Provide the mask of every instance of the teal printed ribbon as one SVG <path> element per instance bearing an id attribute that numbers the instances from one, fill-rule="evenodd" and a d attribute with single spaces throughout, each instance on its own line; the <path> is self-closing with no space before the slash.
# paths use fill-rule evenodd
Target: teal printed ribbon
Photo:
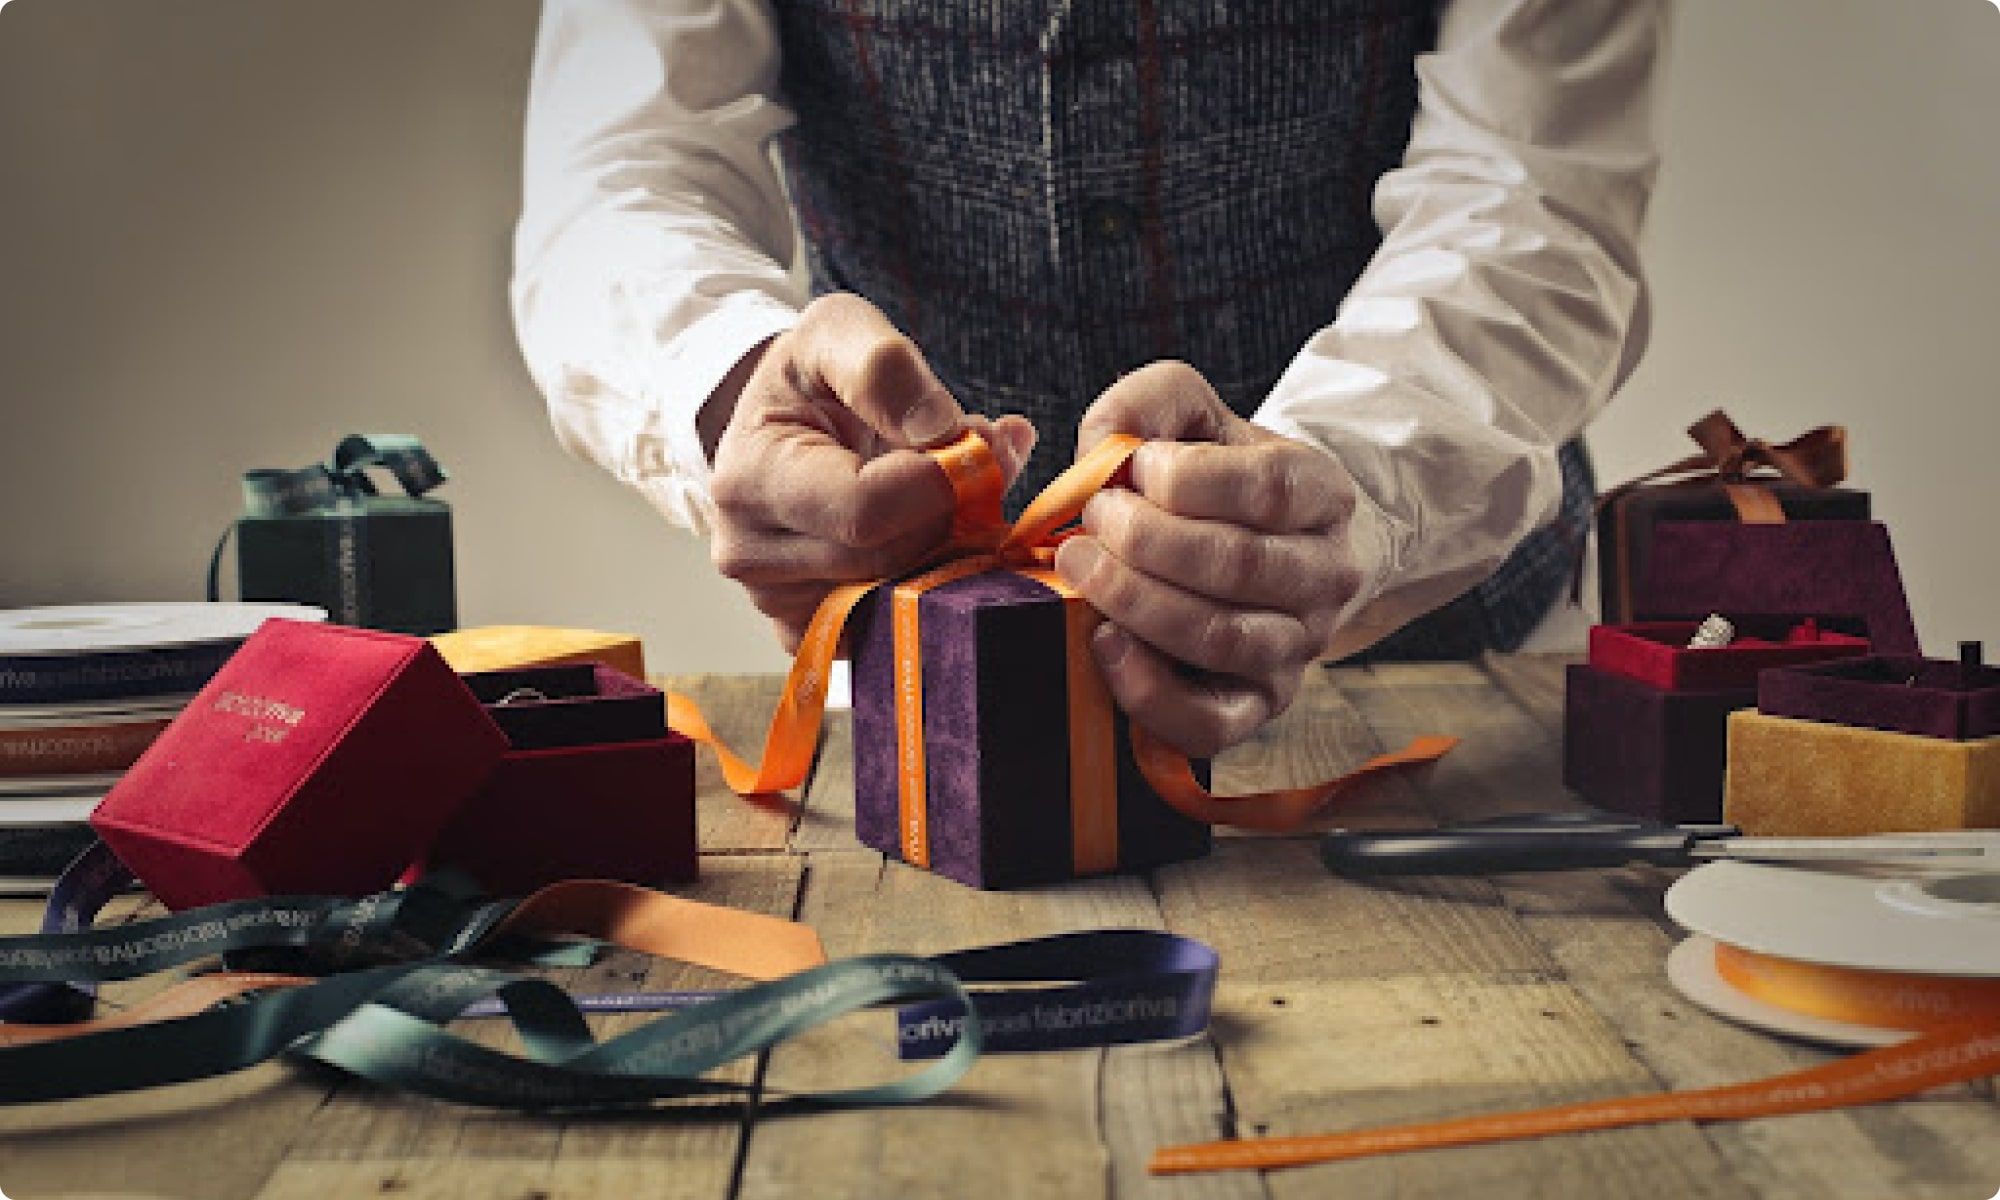
<path id="1" fill-rule="evenodd" d="M 357 899 L 309 895 L 237 901 L 114 928 L 89 928 L 104 896 L 129 877 L 101 843 L 79 858 L 58 884 L 40 935 L 0 939 L 0 1016 L 39 1021 L 84 1019 L 94 985 L 226 955 L 232 968 L 254 954 L 265 968 L 326 975 L 309 984 L 243 995 L 194 1015 L 0 1048 L 0 1103 L 40 1102 L 121 1092 L 229 1074 L 289 1051 L 386 1086 L 469 1105 L 542 1111 L 626 1107 L 681 1095 L 747 1095 L 755 1085 L 705 1079 L 714 1069 L 859 1010 L 896 1005 L 900 1057 L 937 1059 L 913 1074 L 883 1083 L 822 1092 L 759 1094 L 762 1101 L 814 1106 L 898 1104 L 921 1100 L 952 1086 L 990 1040 L 995 1049 L 1041 1050 L 1189 1036 L 1205 1028 L 1217 965 L 1213 950 L 1193 940 L 1147 930 L 1097 930 L 967 950 L 934 959 L 881 953 L 842 960 L 732 992 L 573 997 L 546 980 L 461 961 L 476 953 L 521 952 L 522 942 L 502 928 L 521 902 L 485 899 L 465 879 L 443 872 L 406 888 Z M 463 1016 L 506 1015 L 520 1035 L 525 1055 L 508 1054 L 458 1037 L 442 1027 Z M 599 1043 L 582 1013 L 668 1007 L 681 1010 Z M 562 943 L 532 951 L 534 961 L 568 961 L 601 945 Z M 1065 982 L 1059 987 L 970 992 L 966 982 Z M 49 1012 L 49 988 L 70 996 L 61 1016 Z M 1052 1026 L 1048 1014 L 1071 1014 Z"/>
<path id="2" fill-rule="evenodd" d="M 717 1067 L 855 1011 L 920 1000 L 971 1012 L 972 999 L 950 969 L 925 958 L 884 954 L 844 960 L 727 994 L 599 1044 L 574 1000 L 549 981 L 455 961 L 487 948 L 517 901 L 484 899 L 460 876 L 433 875 L 408 888 L 356 899 L 312 896 L 235 901 L 105 930 L 87 927 L 98 905 L 91 891 L 117 879 L 116 860 L 100 845 L 78 860 L 40 935 L 0 939 L 0 1001 L 51 986 L 71 988 L 140 976 L 224 954 L 284 954 L 290 969 L 340 970 L 312 984 L 242 997 L 200 1014 L 0 1049 L 0 1103 L 38 1102 L 116 1093 L 227 1074 L 292 1051 L 379 1083 L 462 1104 L 529 1109 L 618 1107 L 681 1095 L 747 1093 L 751 1085 L 702 1079 Z M 902 1103 L 937 1094 L 964 1073 L 980 1050 L 976 1021 L 943 1060 L 907 1077 L 879 1085 L 787 1097 L 804 1103 L 837 1105 Z M 526 1057 L 491 1050 L 440 1028 L 479 1003 L 497 1000 L 522 1036 Z"/>
<path id="3" fill-rule="evenodd" d="M 368 471 L 386 468 L 409 497 L 418 499 L 448 480 L 448 475 L 416 437 L 400 434 L 350 434 L 339 442 L 330 461 L 295 469 L 265 468 L 244 472 L 241 482 L 247 519 L 315 514 L 358 515 L 367 498 L 380 494 Z M 352 590 L 353 566 L 361 557 L 358 525 L 351 521 L 344 526 L 341 577 L 343 598 Z M 217 542 L 208 567 L 206 594 L 211 603 L 220 600 L 220 563 L 229 538 L 235 527 L 234 522 Z M 353 604 L 339 603 L 335 618 L 350 624 L 358 622 L 358 595 Z"/>

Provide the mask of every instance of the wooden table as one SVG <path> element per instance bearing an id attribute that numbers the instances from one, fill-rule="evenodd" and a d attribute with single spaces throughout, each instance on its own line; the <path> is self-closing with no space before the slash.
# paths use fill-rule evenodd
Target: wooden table
<path id="1" fill-rule="evenodd" d="M 756 809 L 729 796 L 704 764 L 700 898 L 800 918 L 817 926 L 835 956 L 877 950 L 923 952 L 1091 926 L 1160 926 L 1204 939 L 1224 963 L 1211 1035 L 1187 1043 L 983 1059 L 951 1095 L 917 1108 L 761 1117 L 753 1106 L 707 1107 L 643 1118 L 554 1121 L 401 1098 L 284 1064 L 161 1092 L 0 1112 L 0 1188 L 11 1196 L 329 1197 L 1032 1197 L 1605 1196 L 1990 1197 L 2000 1186 L 2000 1107 L 1989 1082 L 1875 1108 L 1703 1128 L 1678 1124 L 1276 1172 L 1151 1180 L 1142 1167 L 1154 1146 L 1221 1135 L 1319 1131 L 1743 1080 L 1823 1060 L 1827 1055 L 1717 1021 L 1667 986 L 1661 964 L 1677 935 L 1660 908 L 1670 873 L 1649 869 L 1417 881 L 1374 889 L 1328 877 L 1309 837 L 1224 837 L 1212 857 L 1154 873 L 1015 893 L 982 894 L 884 860 L 853 842 L 847 729 L 836 718 L 800 810 Z M 1570 804 L 1559 784 L 1560 662 L 1497 658 L 1482 665 L 1403 666 L 1323 672 L 1278 727 L 1223 760 L 1219 784 L 1236 790 L 1321 777 L 1421 731 L 1451 732 L 1466 740 L 1421 786 L 1393 780 L 1350 808 L 1346 819 L 1404 826 Z M 757 1068 L 772 1087 L 850 1084 L 859 1072 L 894 1073 L 886 1022 L 878 1016 L 782 1046 Z M 754 745 L 775 692 L 773 680 L 688 679 L 737 745 Z M 716 985 L 725 981 L 693 968 L 620 955 L 589 969 L 562 973 L 578 990 Z M 0 905 L 5 932 L 30 928 L 35 905 Z M 466 1027 L 500 1045 L 507 1037 L 491 1022 Z M 641 1018 L 603 1017 L 612 1030 Z"/>

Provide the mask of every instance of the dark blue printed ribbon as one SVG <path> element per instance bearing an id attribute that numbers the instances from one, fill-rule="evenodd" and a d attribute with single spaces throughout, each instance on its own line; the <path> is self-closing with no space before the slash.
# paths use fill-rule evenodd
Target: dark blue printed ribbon
<path id="1" fill-rule="evenodd" d="M 961 1076 L 990 1035 L 995 1050 L 1042 1050 L 1187 1036 L 1205 1027 L 1217 966 L 1214 951 L 1188 939 L 1142 929 L 1066 934 L 928 958 L 880 954 L 835 961 L 771 982 L 728 992 L 630 993 L 575 997 L 545 980 L 460 961 L 485 949 L 517 902 L 488 900 L 449 875 L 367 898 L 285 897 L 239 901 L 97 931 L 90 920 L 131 878 L 101 844 L 80 857 L 60 881 L 39 935 L 0 939 L 0 1016 L 40 1022 L 83 1019 L 97 982 L 135 977 L 226 953 L 237 966 L 247 951 L 309 973 L 333 971 L 312 984 L 245 996 L 192 1016 L 0 1048 L 0 1103 L 45 1101 L 132 1090 L 228 1073 L 290 1051 L 384 1085 L 466 1104 L 533 1110 L 621 1107 L 690 1094 L 745 1094 L 751 1085 L 703 1078 L 717 1067 L 859 1010 L 897 1004 L 901 1057 L 938 1060 L 901 1080 L 829 1092 L 764 1097 L 813 1105 L 900 1104 L 935 1095 Z M 442 1026 L 462 1016 L 508 1016 L 521 1035 L 525 1056 L 497 1051 L 451 1034 Z M 584 1011 L 678 1010 L 600 1043 L 583 1022 Z M 969 993 L 966 982 L 1055 983 L 1054 987 Z"/>
<path id="2" fill-rule="evenodd" d="M 241 643 L 232 641 L 158 649 L 59 655 L 0 655 L 0 704 L 44 704 L 178 695 L 199 690 Z"/>

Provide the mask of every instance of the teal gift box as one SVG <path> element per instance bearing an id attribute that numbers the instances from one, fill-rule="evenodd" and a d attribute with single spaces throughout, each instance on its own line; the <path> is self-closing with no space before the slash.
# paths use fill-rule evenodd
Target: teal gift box
<path id="1" fill-rule="evenodd" d="M 450 507 L 427 494 L 447 479 L 442 469 L 417 439 L 403 435 L 351 435 L 340 442 L 331 461 L 296 470 L 253 470 L 242 476 L 246 512 L 233 525 L 240 592 L 245 601 L 286 601 L 321 606 L 337 624 L 422 636 L 450 631 L 457 626 Z M 373 467 L 387 470 L 401 487 L 402 495 L 381 495 L 368 474 Z M 224 546 L 218 545 L 209 569 L 209 598 L 219 599 L 219 568 Z"/>

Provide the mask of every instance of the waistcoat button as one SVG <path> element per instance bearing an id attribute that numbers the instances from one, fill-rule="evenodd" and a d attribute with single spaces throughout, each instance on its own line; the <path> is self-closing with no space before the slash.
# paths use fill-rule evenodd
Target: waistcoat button
<path id="1" fill-rule="evenodd" d="M 1114 200 L 1097 200 L 1087 205 L 1083 217 L 1084 229 L 1089 236 L 1100 241 L 1124 240 L 1132 237 L 1138 228 L 1139 218 L 1135 209 L 1128 204 Z"/>

